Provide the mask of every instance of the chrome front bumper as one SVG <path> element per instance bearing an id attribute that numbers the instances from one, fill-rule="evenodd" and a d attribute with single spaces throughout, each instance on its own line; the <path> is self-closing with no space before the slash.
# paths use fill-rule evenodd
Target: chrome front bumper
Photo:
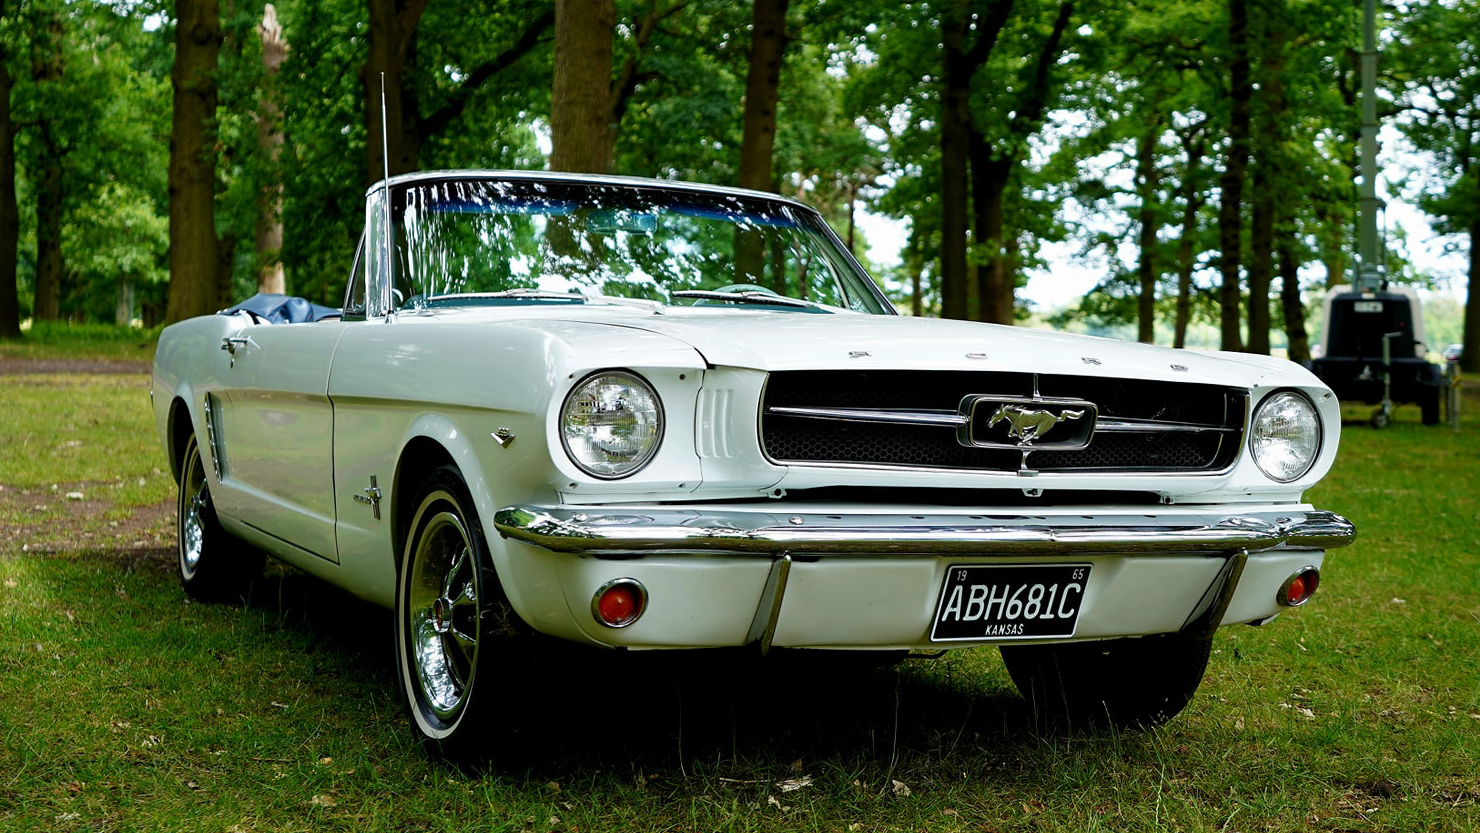
<path id="1" fill-rule="evenodd" d="M 777 513 L 724 508 L 511 506 L 496 512 L 495 524 L 502 536 L 556 552 L 614 556 L 693 552 L 741 555 L 895 555 L 899 554 L 1049 556 L 1072 554 L 1256 552 L 1279 549 L 1325 550 L 1348 545 L 1355 539 L 1355 526 L 1337 514 L 1321 510 L 1139 514 L 1125 512 L 1055 515 Z"/>

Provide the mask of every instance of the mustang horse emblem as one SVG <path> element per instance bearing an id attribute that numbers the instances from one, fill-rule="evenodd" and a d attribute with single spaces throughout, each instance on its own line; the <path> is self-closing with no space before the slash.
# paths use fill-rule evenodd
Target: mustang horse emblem
<path id="1" fill-rule="evenodd" d="M 988 428 L 993 427 L 1003 420 L 1007 420 L 1010 426 L 1008 436 L 1019 440 L 1019 446 L 1027 446 L 1058 423 L 1068 420 L 1078 420 L 1086 414 L 1084 410 L 1063 410 L 1056 414 L 1047 410 L 1035 409 L 1013 404 L 1004 404 L 999 406 L 988 422 Z"/>

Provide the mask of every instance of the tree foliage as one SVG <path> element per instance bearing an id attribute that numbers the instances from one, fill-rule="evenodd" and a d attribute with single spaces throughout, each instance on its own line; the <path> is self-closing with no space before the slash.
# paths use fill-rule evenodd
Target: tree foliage
<path id="1" fill-rule="evenodd" d="M 900 231 L 899 261 L 874 270 L 899 307 L 909 312 L 1011 322 L 1029 312 L 1015 296 L 1050 243 L 1063 243 L 1103 274 L 1099 287 L 1059 320 L 1136 324 L 1141 338 L 1184 343 L 1190 330 L 1221 320 L 1223 345 L 1302 356 L 1311 295 L 1346 279 L 1356 193 L 1358 7 L 1344 0 L 859 0 L 757 0 L 518 0 L 492 5 L 461 0 L 283 0 L 274 4 L 290 47 L 275 78 L 262 65 L 264 0 L 2 0 L 0 25 L 9 131 L 0 108 L 0 253 L 16 276 L 0 271 L 0 336 L 14 336 L 19 318 L 161 321 L 167 293 L 199 280 L 211 286 L 189 310 L 202 311 L 251 292 L 274 243 L 258 243 L 266 196 L 281 193 L 281 261 L 289 292 L 337 304 L 363 221 L 363 191 L 383 174 L 420 168 L 577 168 L 771 188 L 819 206 L 856 253 L 864 254 L 863 212 L 891 218 Z M 1399 112 L 1406 137 L 1435 164 L 1409 187 L 1457 247 L 1474 246 L 1480 174 L 1475 161 L 1479 10 L 1476 0 L 1393 5 L 1386 40 L 1407 45 L 1384 58 L 1388 112 Z M 169 240 L 170 110 L 178 95 L 177 16 L 200 4 L 219 4 L 219 49 L 210 114 L 192 116 L 205 150 L 175 160 L 212 165 L 206 178 L 214 268 L 169 264 L 185 252 Z M 598 24 L 566 58 L 558 43 L 569 20 Z M 571 135 L 593 141 L 576 163 L 561 161 Z M 1467 357 L 1480 358 L 1479 320 L 1466 331 Z M 1394 280 L 1413 275 L 1395 244 Z M 16 213 L 7 221 L 4 184 L 14 184 Z M 265 121 L 277 121 L 282 139 L 265 140 Z M 15 173 L 6 175 L 5 142 L 14 149 Z M 6 227 L 14 227 L 15 253 L 7 254 Z"/>

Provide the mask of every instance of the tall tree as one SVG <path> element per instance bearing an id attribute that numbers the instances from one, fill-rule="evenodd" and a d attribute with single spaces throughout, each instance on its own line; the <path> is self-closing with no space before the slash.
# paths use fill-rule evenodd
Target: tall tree
<path id="1" fill-rule="evenodd" d="M 1267 0 L 1262 15 L 1262 48 L 1258 68 L 1260 82 L 1252 100 L 1258 114 L 1252 139 L 1255 163 L 1252 179 L 1253 193 L 1250 225 L 1247 315 L 1249 353 L 1270 354 L 1270 296 L 1275 271 L 1276 225 L 1277 203 L 1280 195 L 1289 195 L 1282 173 L 1291 164 L 1283 144 L 1290 133 L 1286 120 L 1288 105 L 1285 82 L 1287 38 L 1282 0 Z"/>
<path id="2" fill-rule="evenodd" d="M 9 45 L 0 37 L 0 339 L 15 339 L 21 336 L 20 328 L 17 260 L 20 220 L 16 192 L 15 132 L 11 112 L 12 77 L 9 71 Z M 8 9 L 6 0 L 0 0 L 0 21 L 4 21 Z"/>
<path id="3" fill-rule="evenodd" d="M 220 261 L 215 220 L 216 161 L 211 123 L 217 112 L 217 73 L 222 37 L 218 0 L 176 0 L 175 56 L 172 74 L 174 103 L 171 129 L 169 174 L 170 216 L 170 278 L 166 319 L 171 322 L 216 311 L 224 300 L 219 273 Z"/>
<path id="4" fill-rule="evenodd" d="M 1160 206 L 1156 203 L 1159 184 L 1159 173 L 1157 165 L 1157 146 L 1161 135 L 1160 114 L 1156 113 L 1137 142 L 1137 193 L 1140 204 L 1138 222 L 1139 228 L 1138 263 L 1137 267 L 1139 290 L 1137 315 L 1138 325 L 1138 342 L 1154 343 L 1156 295 L 1159 272 L 1156 261 L 1158 235 L 1160 227 Z"/>
<path id="5" fill-rule="evenodd" d="M 265 5 L 263 21 L 259 26 L 264 84 L 258 108 L 258 145 L 268 164 L 267 182 L 261 186 L 255 239 L 256 247 L 258 292 L 284 294 L 286 287 L 282 258 L 283 237 L 282 206 L 281 150 L 284 142 L 281 104 L 276 82 L 288 52 L 288 44 L 273 4 Z"/>
<path id="6" fill-rule="evenodd" d="M 612 123 L 611 82 L 616 15 L 613 0 L 556 0 L 555 23 L 555 66 L 551 104 L 551 169 L 559 171 L 607 173 L 613 168 L 616 125 Z"/>
<path id="7" fill-rule="evenodd" d="M 980 117 L 973 120 L 970 142 L 972 202 L 975 225 L 974 243 L 977 247 L 979 320 L 1010 325 L 1015 321 L 1016 258 L 1017 236 L 1005 227 L 1005 200 L 1014 174 L 1029 152 L 1029 139 L 1038 133 L 1064 79 L 1055 74 L 1065 50 L 1065 39 L 1074 11 L 1074 2 L 1062 2 L 1049 18 L 1047 35 L 1023 66 L 1010 88 L 1018 93 L 1009 99 L 1005 122 L 990 131 Z"/>
<path id="8" fill-rule="evenodd" d="M 1251 115 L 1250 100 L 1252 93 L 1248 4 L 1247 0 L 1229 0 L 1228 40 L 1229 48 L 1227 97 L 1229 101 L 1228 148 L 1220 185 L 1219 237 L 1220 305 L 1220 328 L 1222 349 L 1242 350 L 1240 302 L 1242 295 L 1241 271 L 1243 232 L 1243 195 L 1250 150 Z"/>
<path id="9" fill-rule="evenodd" d="M 414 63 L 417 41 L 417 29 L 429 0 L 368 0 L 368 53 L 360 74 L 364 92 L 367 145 L 367 182 L 379 181 L 387 169 L 391 175 L 417 170 L 419 164 L 420 134 L 415 88 L 406 81 L 407 66 Z M 382 134 L 387 146 L 382 147 Z"/>
<path id="10" fill-rule="evenodd" d="M 35 177 L 36 183 L 36 276 L 33 315 L 37 320 L 54 321 L 61 317 L 61 299 L 65 270 L 62 246 L 62 233 L 65 192 L 63 163 L 64 141 L 57 121 L 62 112 L 48 105 L 40 110 L 35 127 L 37 153 Z M 31 52 L 32 78 L 41 100 L 59 101 L 63 87 L 65 34 L 62 9 L 42 3 L 33 9 Z"/>
<path id="11" fill-rule="evenodd" d="M 1415 183 L 1421 190 L 1420 207 L 1435 219 L 1437 231 L 1467 239 L 1469 253 L 1461 367 L 1465 372 L 1480 372 L 1480 238 L 1480 76 L 1474 69 L 1480 62 L 1480 1 L 1457 0 L 1451 3 L 1404 3 L 1401 42 L 1412 46 L 1391 57 L 1406 81 L 1403 99 L 1412 118 L 1402 126 L 1408 139 L 1437 162 L 1428 176 Z"/>
<path id="12" fill-rule="evenodd" d="M 749 67 L 745 90 L 742 137 L 738 182 L 739 186 L 756 190 L 773 190 L 772 173 L 781 69 L 787 41 L 786 22 L 788 0 L 754 0 Z"/>

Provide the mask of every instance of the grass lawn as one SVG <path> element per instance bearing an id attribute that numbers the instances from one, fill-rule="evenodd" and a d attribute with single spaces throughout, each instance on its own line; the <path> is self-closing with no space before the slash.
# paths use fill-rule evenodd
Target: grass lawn
<path id="1" fill-rule="evenodd" d="M 1066 736 L 1037 735 L 994 650 L 972 650 L 883 670 L 737 662 L 731 657 L 616 656 L 554 649 L 533 669 L 508 669 L 507 685 L 523 704 L 510 711 L 530 756 L 499 770 L 466 773 L 429 760 L 411 740 L 392 681 L 389 616 L 295 572 L 275 569 L 246 606 L 196 605 L 179 590 L 173 569 L 173 490 L 150 420 L 145 375 L 0 375 L 0 823 L 4 831 L 620 831 L 1306 831 L 1460 831 L 1480 828 L 1480 446 L 1480 398 L 1471 397 L 1462 431 L 1423 426 L 1407 408 L 1382 432 L 1355 423 L 1346 428 L 1338 468 L 1308 499 L 1354 520 L 1360 540 L 1328 559 L 1321 591 L 1309 605 L 1264 627 L 1221 630 L 1206 682 L 1184 715 L 1154 732 Z"/>

